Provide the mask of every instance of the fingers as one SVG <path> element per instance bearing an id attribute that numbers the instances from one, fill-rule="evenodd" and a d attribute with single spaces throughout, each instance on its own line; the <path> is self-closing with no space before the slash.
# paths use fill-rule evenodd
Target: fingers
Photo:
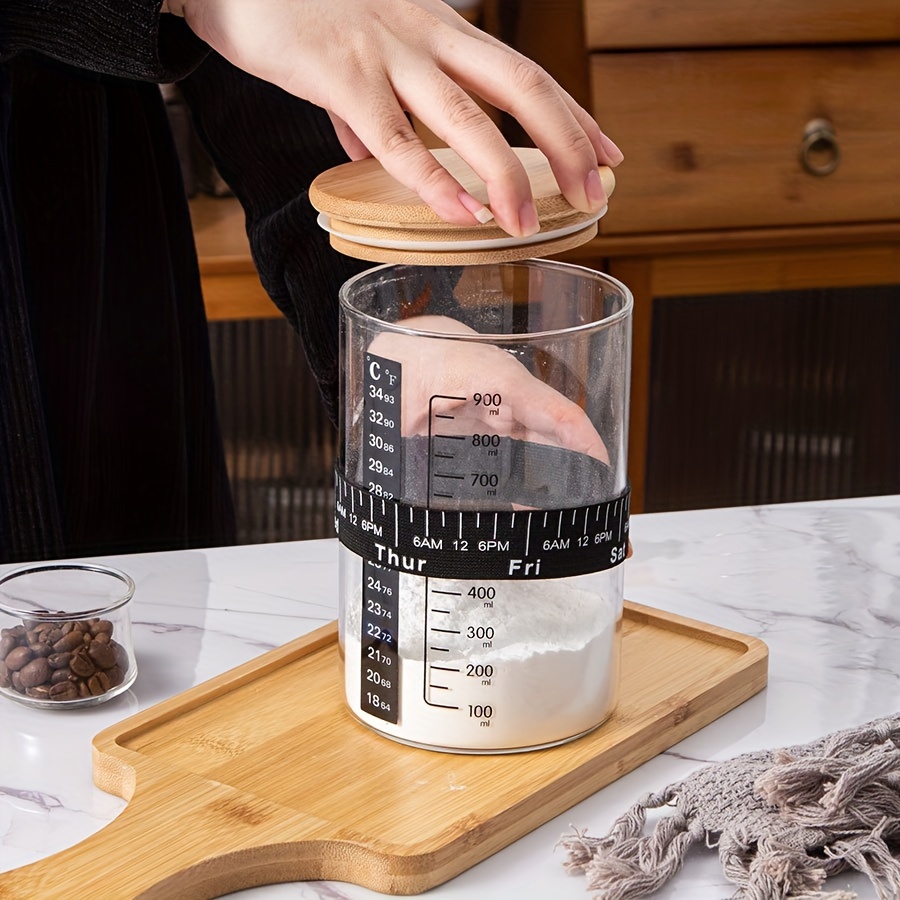
<path id="1" fill-rule="evenodd" d="M 547 157 L 562 192 L 572 206 L 584 212 L 599 212 L 607 201 L 596 170 L 598 162 L 616 166 L 624 158 L 616 145 L 602 132 L 596 122 L 535 63 L 495 42 L 459 36 L 457 52 L 444 54 L 440 62 L 449 76 L 467 89 L 514 116 L 522 125 Z"/>
<path id="2" fill-rule="evenodd" d="M 368 93 L 348 96 L 338 107 L 338 119 L 353 125 L 347 128 L 355 138 L 354 147 L 363 146 L 369 155 L 376 157 L 388 173 L 419 196 L 444 220 L 454 224 L 472 227 L 491 217 L 481 203 L 467 193 L 455 178 L 443 168 L 423 144 L 407 118 L 393 89 L 387 81 L 370 83 Z M 342 145 L 345 136 L 338 132 Z"/>
<path id="3" fill-rule="evenodd" d="M 514 237 L 534 235 L 540 227 L 526 171 L 492 121 L 467 91 L 516 116 L 547 157 L 562 192 L 573 207 L 587 213 L 598 213 L 608 202 L 597 171 L 598 161 L 615 166 L 623 156 L 590 116 L 538 66 L 498 42 L 480 38 L 478 30 L 464 31 L 432 19 L 427 50 L 404 45 L 395 49 L 380 81 L 369 69 L 364 79 L 353 79 L 354 86 L 364 84 L 367 90 L 345 93 L 345 106 L 337 111 L 351 125 L 355 136 L 394 178 L 419 195 L 440 217 L 455 224 L 472 226 L 490 216 L 425 149 L 405 115 L 405 110 L 412 113 L 468 163 L 486 186 L 490 210 L 498 225 Z"/>
<path id="4" fill-rule="evenodd" d="M 519 360 L 497 346 L 476 342 L 441 340 L 383 331 L 373 340 L 370 350 L 400 362 L 410 374 L 409 388 L 404 387 L 401 412 L 402 434 L 428 433 L 429 397 L 435 394 L 459 394 L 461 401 L 456 426 L 460 427 L 474 416 L 487 431 L 570 449 L 609 463 L 608 451 L 590 419 L 580 406 L 531 374 Z M 449 317 L 424 315 L 406 320 L 404 324 L 425 331 L 448 334 L 475 334 L 471 328 Z M 500 415 L 480 418 L 481 408 L 469 401 L 476 383 L 501 396 Z"/>
<path id="5" fill-rule="evenodd" d="M 528 177 L 522 164 L 492 120 L 464 90 L 439 70 L 433 69 L 428 77 L 419 77 L 394 83 L 402 104 L 458 153 L 481 178 L 487 190 L 491 211 L 498 225 L 510 234 L 516 236 L 528 236 L 537 232 L 540 227 Z"/>
<path id="6" fill-rule="evenodd" d="M 530 439 L 541 439 L 545 442 L 591 456 L 609 464 L 609 454 L 599 434 L 582 408 L 546 384 L 532 377 L 523 368 L 523 374 L 529 381 L 518 378 L 506 388 L 506 397 L 510 399 L 512 417 L 533 435 Z"/>

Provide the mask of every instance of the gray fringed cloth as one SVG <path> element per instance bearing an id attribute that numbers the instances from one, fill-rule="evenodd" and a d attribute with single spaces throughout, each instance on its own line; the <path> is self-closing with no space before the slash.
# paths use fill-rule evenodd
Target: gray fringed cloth
<path id="1" fill-rule="evenodd" d="M 717 847 L 725 875 L 738 886 L 734 900 L 853 900 L 855 893 L 822 890 L 828 877 L 851 868 L 867 874 L 881 899 L 900 898 L 900 722 L 899 715 L 836 733 L 809 744 L 772 751 L 758 751 L 706 767 L 657 794 L 648 795 L 615 822 L 605 838 L 593 838 L 581 833 L 564 837 L 560 844 L 568 851 L 567 869 L 585 874 L 596 900 L 626 900 L 655 892 L 680 869 L 689 846 L 699 842 Z M 645 833 L 647 810 L 671 808 Z"/>

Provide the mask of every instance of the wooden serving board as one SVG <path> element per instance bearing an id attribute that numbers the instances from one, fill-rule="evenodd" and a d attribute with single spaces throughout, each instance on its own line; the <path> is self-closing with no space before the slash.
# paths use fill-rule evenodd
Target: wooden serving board
<path id="1" fill-rule="evenodd" d="M 420 893 L 459 874 L 712 721 L 761 690 L 766 685 L 768 650 L 760 640 L 628 603 L 623 617 L 622 678 L 618 709 L 605 725 L 579 740 L 554 748 L 518 754 L 478 756 L 439 753 L 396 744 L 363 727 L 349 714 L 343 699 L 336 625 L 327 626 L 106 729 L 94 739 L 95 784 L 130 801 L 118 819 L 74 848 L 0 876 L 0 898 L 95 897 L 111 900 L 122 898 L 209 898 L 261 884 L 316 879 L 348 881 L 388 894 Z"/>

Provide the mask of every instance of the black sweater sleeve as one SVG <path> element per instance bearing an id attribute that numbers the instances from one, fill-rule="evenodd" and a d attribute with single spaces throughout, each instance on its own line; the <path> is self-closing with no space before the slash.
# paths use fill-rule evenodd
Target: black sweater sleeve
<path id="1" fill-rule="evenodd" d="M 77 67 L 104 74 L 157 82 L 174 81 L 190 72 L 209 52 L 208 46 L 193 34 L 181 18 L 160 13 L 161 0 L 3 0 L 0 12 L 0 63 L 19 53 L 33 51 Z"/>
<path id="2" fill-rule="evenodd" d="M 199 134 L 221 173 L 245 208 L 251 251 L 264 288 L 298 332 L 332 418 L 336 417 L 338 381 L 338 291 L 346 278 L 372 265 L 340 255 L 330 247 L 327 234 L 316 224 L 316 212 L 308 200 L 308 187 L 318 173 L 347 160 L 324 111 L 234 67 L 214 52 L 179 85 L 190 107 Z"/>

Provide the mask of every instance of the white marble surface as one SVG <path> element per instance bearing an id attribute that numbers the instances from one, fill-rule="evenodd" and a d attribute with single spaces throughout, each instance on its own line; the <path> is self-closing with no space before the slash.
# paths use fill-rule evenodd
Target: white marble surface
<path id="1" fill-rule="evenodd" d="M 466 898 L 587 898 L 584 879 L 565 874 L 556 841 L 573 826 L 602 834 L 614 818 L 643 794 L 684 777 L 707 760 L 724 759 L 749 750 L 799 743 L 900 710 L 900 496 L 823 503 L 646 515 L 632 518 L 633 557 L 627 565 L 626 594 L 632 600 L 761 637 L 771 649 L 769 688 L 744 705 L 472 869 L 427 894 L 443 900 Z M 335 618 L 337 542 L 312 542 L 110 558 L 106 561 L 130 572 L 137 584 L 133 615 L 139 677 L 131 691 L 95 709 L 66 713 L 31 710 L 0 697 L 0 873 L 69 847 L 104 826 L 121 811 L 124 802 L 92 786 L 90 738 L 101 729 Z M 685 868 L 657 897 L 720 900 L 732 895 L 713 851 L 693 851 Z M 234 895 L 242 900 L 358 900 L 383 896 L 352 885 L 313 882 L 264 887 Z M 842 877 L 833 886 L 857 889 L 862 899 L 876 893 L 860 878 Z"/>

